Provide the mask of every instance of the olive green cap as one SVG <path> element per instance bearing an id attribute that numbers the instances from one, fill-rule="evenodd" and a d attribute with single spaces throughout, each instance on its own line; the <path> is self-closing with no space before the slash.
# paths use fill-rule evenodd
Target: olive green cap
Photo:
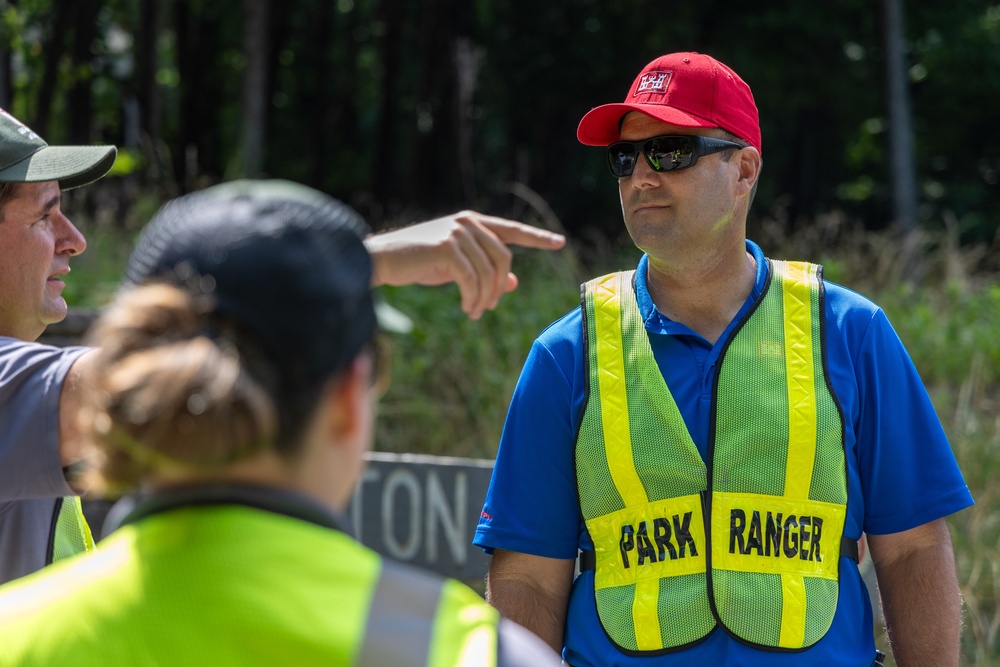
<path id="1" fill-rule="evenodd" d="M 78 146 L 50 146 L 37 134 L 6 111 L 0 108 L 0 182 L 36 182 L 59 181 L 60 189 L 66 190 L 89 184 L 103 177 L 111 168 L 116 158 L 117 150 L 111 145 Z"/>

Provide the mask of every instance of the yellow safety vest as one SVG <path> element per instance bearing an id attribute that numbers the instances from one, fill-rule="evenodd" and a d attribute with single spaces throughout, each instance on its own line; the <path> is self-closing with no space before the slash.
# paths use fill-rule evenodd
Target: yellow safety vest
<path id="1" fill-rule="evenodd" d="M 380 667 L 384 665 L 423 667 L 496 667 L 500 615 L 464 584 L 386 560 L 332 527 L 243 504 L 210 504 L 221 501 L 205 495 L 206 504 L 159 509 L 113 532 L 92 555 L 63 562 L 6 586 L 0 596 L 0 667 L 58 665 L 121 667 L 141 665 L 201 665 L 247 667 L 270 665 Z M 244 495 L 247 502 L 283 507 L 268 497 Z M 300 514 L 325 519 L 312 510 Z"/>
<path id="2" fill-rule="evenodd" d="M 95 545 L 90 528 L 83 513 L 80 497 L 75 496 L 67 496 L 56 501 L 49 547 L 47 565 L 86 551 L 94 551 Z"/>
<path id="3" fill-rule="evenodd" d="M 576 445 L 576 471 L 582 512 L 595 546 L 595 597 L 599 618 L 610 639 L 625 653 L 640 655 L 681 650 L 701 641 L 719 625 L 738 640 L 763 649 L 805 650 L 825 635 L 833 621 L 839 594 L 839 561 L 841 554 L 847 499 L 847 479 L 842 416 L 826 375 L 823 341 L 823 287 L 820 267 L 807 263 L 770 261 L 768 283 L 725 346 L 716 368 L 708 467 L 701 458 L 654 358 L 635 297 L 632 272 L 615 273 L 587 282 L 583 290 L 584 329 L 590 372 L 589 394 Z"/>

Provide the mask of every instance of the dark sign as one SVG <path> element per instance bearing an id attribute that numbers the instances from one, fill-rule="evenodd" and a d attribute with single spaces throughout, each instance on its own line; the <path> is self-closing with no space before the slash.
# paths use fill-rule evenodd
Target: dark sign
<path id="1" fill-rule="evenodd" d="M 367 467 L 356 489 L 348 511 L 357 538 L 364 544 L 388 557 L 428 568 L 444 575 L 464 580 L 481 579 L 486 573 L 489 557 L 471 543 L 491 476 L 493 461 L 485 460 L 373 452 L 366 455 Z"/>

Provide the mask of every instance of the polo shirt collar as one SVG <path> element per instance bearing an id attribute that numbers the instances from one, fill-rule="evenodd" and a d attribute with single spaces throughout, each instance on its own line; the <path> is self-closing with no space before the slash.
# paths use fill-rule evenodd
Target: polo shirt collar
<path id="1" fill-rule="evenodd" d="M 671 335 L 691 335 L 698 336 L 698 334 L 685 325 L 672 320 L 658 310 L 649 293 L 647 280 L 649 255 L 643 254 L 639 261 L 635 274 L 634 285 L 639 309 L 647 330 L 651 333 Z M 755 284 L 738 314 L 733 318 L 733 322 L 739 321 L 760 295 L 766 283 L 768 272 L 767 262 L 762 250 L 755 242 L 746 239 L 746 248 L 756 260 L 756 273 Z"/>

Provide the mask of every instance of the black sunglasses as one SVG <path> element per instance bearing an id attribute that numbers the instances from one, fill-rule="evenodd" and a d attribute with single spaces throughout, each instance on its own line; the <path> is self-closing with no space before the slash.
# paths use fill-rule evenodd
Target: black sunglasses
<path id="1" fill-rule="evenodd" d="M 617 178 L 630 177 L 635 167 L 637 154 L 641 152 L 652 170 L 656 172 L 675 171 L 693 166 L 700 157 L 730 149 L 741 149 L 745 146 L 730 141 L 697 135 L 664 135 L 638 141 L 619 141 L 608 146 L 608 159 L 611 172 Z"/>

